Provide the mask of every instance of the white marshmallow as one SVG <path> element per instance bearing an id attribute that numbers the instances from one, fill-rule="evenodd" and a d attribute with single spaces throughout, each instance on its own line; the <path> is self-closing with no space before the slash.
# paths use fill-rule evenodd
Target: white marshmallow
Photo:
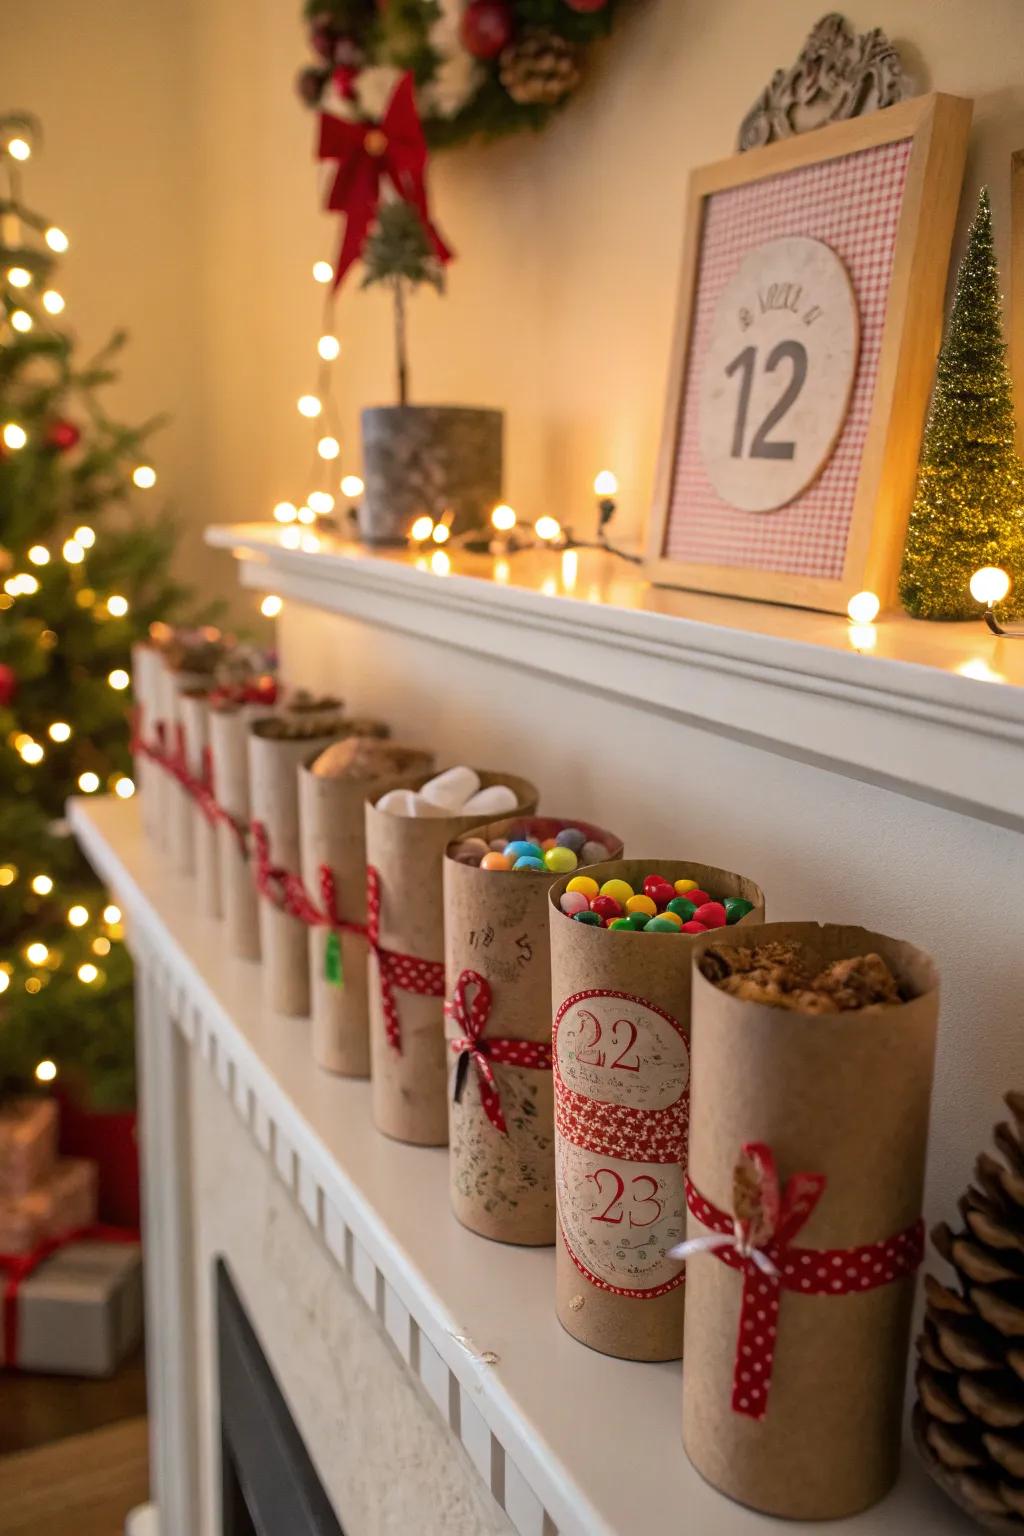
<path id="1" fill-rule="evenodd" d="M 421 787 L 419 794 L 424 800 L 443 809 L 447 814 L 458 814 L 465 804 L 480 788 L 480 777 L 472 768 L 465 766 L 455 766 L 434 777 Z"/>
<path id="2" fill-rule="evenodd" d="M 385 813 L 402 816 L 415 816 L 415 802 L 418 797 L 409 789 L 399 788 L 387 792 L 375 802 L 376 809 Z"/>
<path id="3" fill-rule="evenodd" d="M 517 806 L 517 796 L 509 786 L 500 784 L 490 786 L 480 790 L 469 799 L 462 807 L 462 814 L 467 815 L 497 816 L 514 811 Z"/>

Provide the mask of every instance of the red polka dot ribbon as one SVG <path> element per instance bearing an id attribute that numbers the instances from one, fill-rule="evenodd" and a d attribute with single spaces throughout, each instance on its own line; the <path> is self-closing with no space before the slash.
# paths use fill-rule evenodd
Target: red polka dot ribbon
<path id="1" fill-rule="evenodd" d="M 549 1043 L 501 1038 L 482 1038 L 492 1005 L 492 992 L 489 982 L 477 972 L 467 969 L 459 974 L 451 1000 L 445 1004 L 445 1013 L 464 1031 L 464 1035 L 450 1041 L 450 1050 L 459 1057 L 455 1077 L 454 1099 L 461 1102 L 470 1061 L 474 1064 L 478 1075 L 481 1104 L 491 1123 L 502 1134 L 508 1134 L 492 1062 L 540 1070 L 551 1070 L 552 1050 Z"/>
<path id="2" fill-rule="evenodd" d="M 387 950 L 380 945 L 381 885 L 379 873 L 372 865 L 367 867 L 368 941 L 377 958 L 386 1037 L 391 1047 L 400 1055 L 402 1050 L 401 1027 L 395 991 L 401 991 L 443 999 L 445 991 L 445 964 Z"/>
<path id="3" fill-rule="evenodd" d="M 743 1281 L 731 1407 L 736 1412 L 760 1421 L 766 1415 L 776 1347 L 781 1294 L 784 1289 L 806 1295 L 853 1295 L 908 1277 L 916 1271 L 924 1256 L 924 1223 L 920 1220 L 886 1240 L 847 1249 L 811 1249 L 795 1247 L 792 1241 L 816 1207 L 827 1185 L 825 1175 L 797 1173 L 780 1189 L 774 1155 L 765 1144 L 744 1144 L 734 1186 L 735 1214 L 724 1212 L 705 1200 L 687 1177 L 686 1193 L 689 1210 L 710 1232 L 690 1239 L 671 1250 L 672 1256 L 685 1259 L 706 1251 L 743 1274 Z"/>

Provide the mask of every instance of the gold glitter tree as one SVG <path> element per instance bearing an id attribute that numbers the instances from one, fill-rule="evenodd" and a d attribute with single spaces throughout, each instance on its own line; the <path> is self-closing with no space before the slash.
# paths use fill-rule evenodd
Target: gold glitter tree
<path id="1" fill-rule="evenodd" d="M 1003 618 L 1024 614 L 1024 466 L 1015 449 L 1012 386 L 1005 358 L 998 269 L 995 255 L 988 190 L 983 188 L 958 274 L 951 316 L 938 362 L 936 382 L 926 429 L 899 586 L 901 600 L 912 617 L 935 620 L 963 620 L 979 616 L 979 607 L 968 591 L 971 574 L 989 564 L 1007 570 L 1014 585 L 998 612 Z"/>

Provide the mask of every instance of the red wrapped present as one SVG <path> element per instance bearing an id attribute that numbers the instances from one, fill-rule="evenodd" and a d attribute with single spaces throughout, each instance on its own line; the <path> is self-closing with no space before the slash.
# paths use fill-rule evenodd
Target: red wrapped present
<path id="1" fill-rule="evenodd" d="M 28 1193 L 12 1200 L 0 1200 L 0 1254 L 25 1254 L 45 1241 L 67 1231 L 92 1225 L 97 1219 L 98 1200 L 96 1164 L 84 1159 L 60 1159 L 48 1177 Z"/>
<path id="2" fill-rule="evenodd" d="M 16 1098 L 0 1106 L 0 1201 L 15 1199 L 26 1194 L 53 1171 L 57 1158 L 58 1114 L 56 1104 L 50 1098 Z"/>

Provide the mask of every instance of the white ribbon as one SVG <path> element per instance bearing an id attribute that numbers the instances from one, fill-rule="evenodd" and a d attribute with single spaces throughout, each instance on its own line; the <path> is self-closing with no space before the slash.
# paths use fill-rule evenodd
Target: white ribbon
<path id="1" fill-rule="evenodd" d="M 733 1248 L 742 1258 L 750 1258 L 764 1274 L 774 1279 L 779 1279 L 779 1272 L 776 1266 L 766 1254 L 757 1248 L 746 1245 L 737 1232 L 730 1234 L 707 1234 L 688 1239 L 668 1250 L 668 1257 L 684 1260 L 698 1253 L 717 1250 L 723 1248 Z"/>

